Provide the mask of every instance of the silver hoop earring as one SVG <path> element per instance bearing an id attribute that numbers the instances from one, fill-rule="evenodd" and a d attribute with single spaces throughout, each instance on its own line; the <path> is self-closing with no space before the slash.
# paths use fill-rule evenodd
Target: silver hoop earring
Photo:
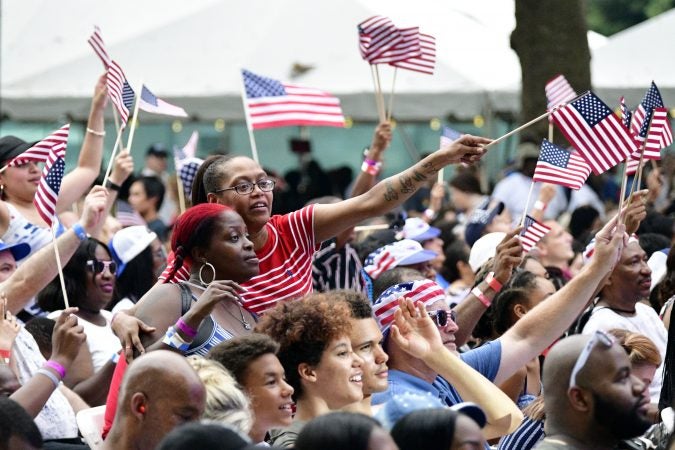
<path id="1" fill-rule="evenodd" d="M 207 286 L 216 279 L 216 274 L 215 267 L 211 264 L 206 261 L 204 261 L 201 267 L 200 267 L 198 275 L 199 275 L 199 280 L 202 285 Z M 208 283 L 204 281 L 202 274 L 203 269 L 207 266 L 211 269 L 213 273 L 212 280 Z"/>

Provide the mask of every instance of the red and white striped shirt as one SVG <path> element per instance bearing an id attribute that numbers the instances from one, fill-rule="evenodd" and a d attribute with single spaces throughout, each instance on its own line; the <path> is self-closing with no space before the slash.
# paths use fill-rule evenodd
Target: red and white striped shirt
<path id="1" fill-rule="evenodd" d="M 284 215 L 273 215 L 266 225 L 268 234 L 268 239 L 264 246 L 256 252 L 260 262 L 260 274 L 241 285 L 247 289 L 241 294 L 245 307 L 252 312 L 260 314 L 275 306 L 277 302 L 297 299 L 312 292 L 312 256 L 319 247 L 315 242 L 313 226 L 314 212 L 314 205 L 310 205 L 297 211 Z M 190 268 L 185 263 L 170 282 L 186 281 L 189 277 Z M 167 268 L 159 278 L 164 280 L 172 268 L 174 257 L 171 252 Z"/>

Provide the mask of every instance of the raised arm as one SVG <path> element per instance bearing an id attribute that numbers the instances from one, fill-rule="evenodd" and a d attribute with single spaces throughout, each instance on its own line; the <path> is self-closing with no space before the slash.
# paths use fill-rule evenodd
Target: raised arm
<path id="1" fill-rule="evenodd" d="M 411 300 L 403 298 L 400 302 L 400 307 L 395 314 L 395 322 L 391 330 L 391 337 L 403 350 L 420 359 L 428 366 L 444 378 L 449 381 L 465 401 L 471 401 L 480 405 L 487 417 L 487 425 L 483 431 L 487 439 L 502 436 L 514 431 L 522 421 L 523 415 L 515 404 L 494 384 L 444 347 L 438 330 L 434 323 L 429 317 L 423 304 L 419 302 L 417 309 Z"/>
<path id="2" fill-rule="evenodd" d="M 527 313 L 500 338 L 502 345 L 502 353 L 499 370 L 495 379 L 496 384 L 502 383 L 528 362 L 539 355 L 565 332 L 590 301 L 599 286 L 613 269 L 621 253 L 624 244 L 625 228 L 623 224 L 617 225 L 617 217 L 613 217 L 597 234 L 595 250 L 589 264 L 566 285 Z"/>
<path id="3" fill-rule="evenodd" d="M 492 140 L 479 137 L 464 135 L 464 136 L 445 147 L 438 150 L 404 171 L 380 182 L 364 194 L 333 204 L 319 204 L 315 206 L 314 226 L 315 238 L 318 243 L 331 238 L 347 228 L 354 226 L 365 219 L 383 214 L 402 204 L 417 191 L 417 189 L 435 177 L 438 171 L 445 166 L 462 162 L 471 164 L 479 160 L 486 152 L 484 146 Z"/>
<path id="4" fill-rule="evenodd" d="M 367 170 L 361 170 L 356 179 L 350 197 L 356 197 L 370 190 L 377 183 L 377 176 L 381 169 L 382 159 L 384 152 L 391 142 L 392 135 L 391 124 L 388 122 L 382 122 L 377 127 L 374 133 L 372 142 L 365 155 L 364 166 Z"/>
<path id="5" fill-rule="evenodd" d="M 101 169 L 104 137 L 104 110 L 107 103 L 106 75 L 105 74 L 98 78 L 92 102 L 86 129 L 93 131 L 86 131 L 80 151 L 77 166 L 64 177 L 56 206 L 57 214 L 66 211 L 90 188 L 98 176 Z"/>
<path id="6" fill-rule="evenodd" d="M 57 274 L 57 266 L 55 258 L 54 243 L 50 243 L 31 256 L 17 268 L 15 272 L 6 280 L 0 284 L 0 292 L 6 292 L 8 300 L 8 310 L 15 314 L 23 308 L 25 304 L 50 282 Z M 93 188 L 85 200 L 80 223 L 84 231 L 89 234 L 95 235 L 105 217 L 107 194 L 105 189 L 99 186 Z M 65 265 L 77 249 L 81 241 L 74 229 L 69 229 L 56 240 L 62 265 Z"/>

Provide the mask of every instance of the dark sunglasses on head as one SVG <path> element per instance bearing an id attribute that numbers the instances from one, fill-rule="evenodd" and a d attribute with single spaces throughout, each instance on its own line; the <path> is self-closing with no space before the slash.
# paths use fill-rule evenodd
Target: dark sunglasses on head
<path id="1" fill-rule="evenodd" d="M 436 324 L 437 326 L 442 327 L 446 326 L 448 322 L 448 317 L 454 323 L 456 323 L 456 314 L 454 310 L 447 311 L 445 310 L 437 310 L 435 311 L 429 311 L 428 314 Z"/>
<path id="2" fill-rule="evenodd" d="M 93 274 L 97 274 L 101 273 L 107 268 L 112 275 L 116 274 L 117 267 L 117 263 L 114 261 L 102 261 L 95 259 L 87 261 L 87 267 L 95 273 Z"/>

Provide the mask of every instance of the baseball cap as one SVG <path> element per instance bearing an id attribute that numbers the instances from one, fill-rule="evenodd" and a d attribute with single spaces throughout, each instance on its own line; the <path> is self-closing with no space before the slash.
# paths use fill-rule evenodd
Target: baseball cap
<path id="1" fill-rule="evenodd" d="M 540 153 L 540 149 L 538 145 L 532 142 L 524 142 L 520 144 L 519 143 L 517 151 L 519 163 L 527 159 L 537 159 Z"/>
<path id="2" fill-rule="evenodd" d="M 465 229 L 465 241 L 469 246 L 473 246 L 476 241 L 481 237 L 487 225 L 491 223 L 495 216 L 500 215 L 504 208 L 504 202 L 499 202 L 490 210 L 487 209 L 489 205 L 489 199 L 487 199 L 474 210 L 468 219 Z"/>
<path id="3" fill-rule="evenodd" d="M 168 156 L 168 152 L 165 146 L 161 143 L 156 143 L 151 145 L 148 149 L 146 153 L 146 155 L 151 155 L 164 158 Z"/>
<path id="4" fill-rule="evenodd" d="M 0 138 L 0 163 L 5 163 L 32 147 L 35 143 L 30 143 L 23 140 L 17 137 L 11 135 Z"/>
<path id="5" fill-rule="evenodd" d="M 424 249 L 420 243 L 411 239 L 404 239 L 381 247 L 369 254 L 364 263 L 364 270 L 372 279 L 376 279 L 385 271 L 398 266 L 405 266 L 433 260 L 439 255 L 436 252 Z"/>
<path id="6" fill-rule="evenodd" d="M 655 252 L 651 255 L 647 263 L 650 268 L 652 272 L 651 279 L 651 284 L 650 291 L 654 289 L 656 285 L 660 283 L 666 275 L 667 271 L 667 260 L 670 248 L 666 248 Z"/>
<path id="7" fill-rule="evenodd" d="M 461 402 L 450 407 L 451 410 L 455 411 L 468 416 L 478 424 L 480 428 L 484 428 L 487 422 L 486 414 L 485 413 L 480 406 L 475 403 L 471 402 Z"/>
<path id="8" fill-rule="evenodd" d="M 13 244 L 8 244 L 1 240 L 0 241 L 0 252 L 7 250 L 11 252 L 15 260 L 18 261 L 28 256 L 31 251 L 31 248 L 29 244 L 24 242 L 21 242 Z"/>
<path id="9" fill-rule="evenodd" d="M 386 430 L 390 430 L 396 423 L 399 420 L 411 412 L 422 409 L 442 408 L 446 407 L 440 400 L 429 393 L 422 394 L 422 393 L 405 392 L 400 394 L 395 395 L 381 407 L 374 417 L 379 421 Z"/>
<path id="10" fill-rule="evenodd" d="M 475 242 L 471 248 L 469 259 L 469 264 L 474 273 L 487 261 L 496 254 L 496 246 L 502 241 L 507 234 L 503 232 L 493 232 L 483 236 Z"/>
<path id="11" fill-rule="evenodd" d="M 109 248 L 115 261 L 120 265 L 117 271 L 117 276 L 121 275 L 125 268 L 127 263 L 133 259 L 152 243 L 157 238 L 157 234 L 148 230 L 146 226 L 140 225 L 123 228 L 114 234 L 113 238 L 109 241 Z"/>
<path id="12" fill-rule="evenodd" d="M 394 314 L 398 307 L 398 301 L 400 297 L 405 297 L 411 300 L 416 304 L 420 302 L 428 306 L 440 300 L 446 301 L 446 297 L 444 291 L 435 281 L 425 279 L 399 283 L 388 288 L 373 302 L 373 313 L 380 327 L 383 332 L 387 331 L 394 320 Z"/>
<path id="13" fill-rule="evenodd" d="M 414 217 L 406 219 L 402 232 L 404 238 L 422 242 L 439 236 L 441 231 L 437 228 L 431 226 L 421 218 Z"/>

